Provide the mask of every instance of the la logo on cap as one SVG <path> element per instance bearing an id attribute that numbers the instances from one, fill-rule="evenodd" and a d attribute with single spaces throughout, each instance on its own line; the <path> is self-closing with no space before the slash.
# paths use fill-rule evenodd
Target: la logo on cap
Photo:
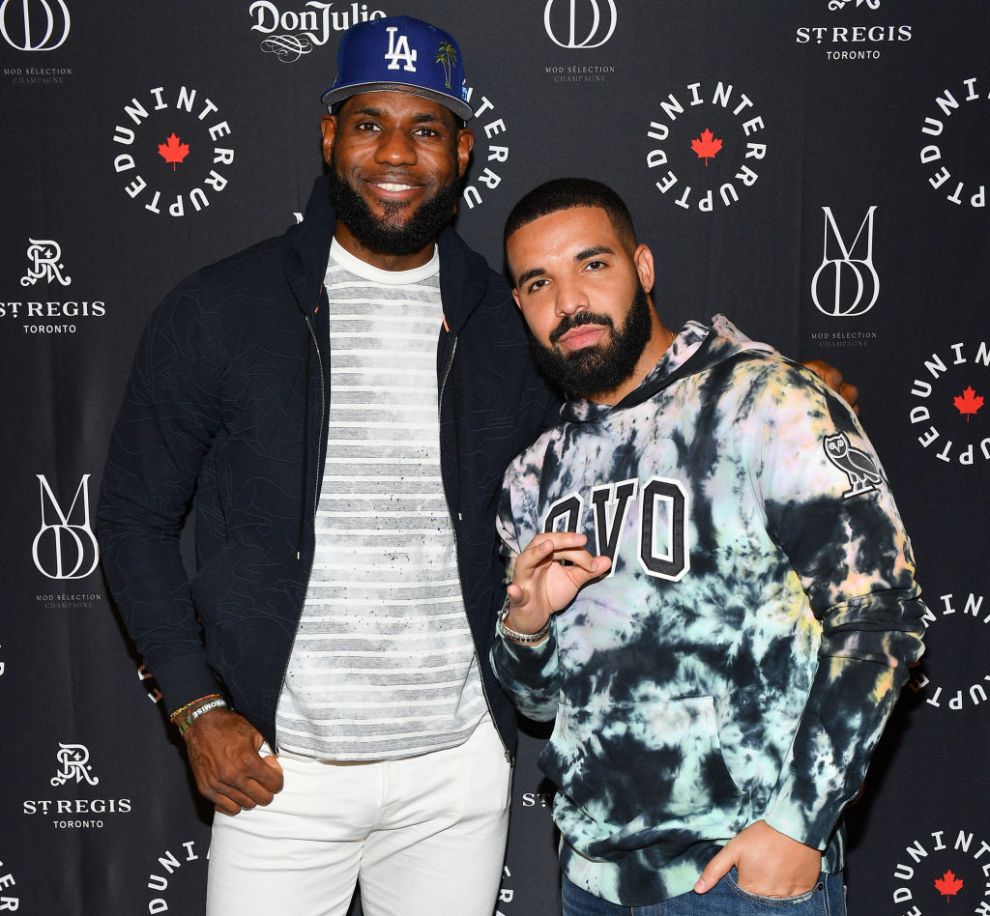
<path id="1" fill-rule="evenodd" d="M 396 35 L 398 27 L 390 25 L 387 29 L 389 36 L 389 47 L 384 56 L 389 62 L 388 70 L 398 70 L 400 60 L 405 61 L 403 69 L 407 71 L 416 72 L 417 51 L 411 49 L 406 35 Z"/>

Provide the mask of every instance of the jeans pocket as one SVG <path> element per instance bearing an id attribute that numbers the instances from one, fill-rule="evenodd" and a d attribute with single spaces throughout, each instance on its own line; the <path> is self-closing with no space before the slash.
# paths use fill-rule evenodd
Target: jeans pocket
<path id="1" fill-rule="evenodd" d="M 806 892 L 790 897 L 767 897 L 747 891 L 738 885 L 738 871 L 733 867 L 722 882 L 733 896 L 745 905 L 733 912 L 741 916 L 752 913 L 785 912 L 801 916 L 820 916 L 826 916 L 825 901 L 824 876 L 820 875 L 814 886 Z"/>

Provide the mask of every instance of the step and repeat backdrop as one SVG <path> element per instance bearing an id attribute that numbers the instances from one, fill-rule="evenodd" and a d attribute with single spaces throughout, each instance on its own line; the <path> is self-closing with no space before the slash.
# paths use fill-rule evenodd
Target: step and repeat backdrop
<path id="1" fill-rule="evenodd" d="M 848 901 L 853 916 L 990 913 L 990 565 L 987 561 L 990 485 L 990 230 L 986 200 L 990 169 L 990 8 L 985 0 L 418 0 L 1 0 L 0 93 L 3 107 L 0 242 L 0 405 L 3 435 L 0 606 L 0 912 L 101 916 L 203 912 L 211 811 L 197 800 L 153 677 L 124 635 L 101 575 L 92 521 L 107 444 L 138 335 L 161 296 L 190 271 L 291 225 L 320 169 L 319 96 L 332 80 L 340 33 L 357 20 L 406 13 L 438 23 L 461 41 L 474 111 L 475 151 L 457 222 L 461 233 L 499 268 L 501 225 L 514 201 L 538 182 L 567 174 L 611 183 L 627 201 L 658 262 L 657 305 L 670 326 L 723 311 L 748 333 L 803 359 L 824 358 L 861 388 L 863 422 L 878 448 L 913 540 L 928 604 L 926 655 L 906 690 L 849 820 Z M 547 733 L 524 723 L 499 914 L 545 916 L 559 911 L 552 792 L 534 764 Z"/>

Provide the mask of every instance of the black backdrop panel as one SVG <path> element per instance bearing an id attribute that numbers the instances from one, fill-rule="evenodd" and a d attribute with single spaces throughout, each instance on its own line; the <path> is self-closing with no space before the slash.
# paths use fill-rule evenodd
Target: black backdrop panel
<path id="1" fill-rule="evenodd" d="M 30 914 L 202 913 L 210 812 L 195 800 L 179 742 L 167 727 L 154 682 L 120 629 L 97 566 L 92 517 L 106 446 L 137 338 L 156 302 L 189 271 L 291 225 L 319 172 L 319 94 L 332 81 L 341 29 L 371 15 L 409 13 L 435 22 L 457 34 L 465 55 L 478 141 L 457 228 L 499 267 L 502 222 L 516 199 L 541 180 L 571 174 L 603 178 L 626 198 L 658 261 L 657 305 L 670 324 L 723 311 L 749 333 L 801 358 L 821 357 L 841 368 L 862 390 L 863 420 L 882 458 L 912 536 L 929 605 L 928 650 L 883 740 L 859 802 L 850 810 L 849 906 L 854 916 L 989 912 L 990 812 L 984 762 L 990 749 L 990 577 L 985 551 L 990 455 L 990 325 L 987 318 L 990 248 L 985 191 L 990 172 L 990 20 L 984 0 L 694 0 L 514 0 L 507 2 L 252 0 L 88 3 L 83 0 L 1 0 L 0 75 L 5 151 L 0 179 L 0 329 L 5 517 L 1 528 L 0 715 L 5 725 L 0 800 L 0 910 Z M 546 733 L 526 725 L 516 771 L 512 825 L 498 912 L 508 916 L 542 916 L 558 911 L 556 842 L 548 807 L 553 791 L 535 766 Z"/>

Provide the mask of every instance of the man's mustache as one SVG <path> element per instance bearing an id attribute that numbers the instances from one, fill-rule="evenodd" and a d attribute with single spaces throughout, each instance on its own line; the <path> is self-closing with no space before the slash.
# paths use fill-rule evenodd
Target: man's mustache
<path id="1" fill-rule="evenodd" d="M 609 316 L 583 311 L 577 313 L 573 316 L 565 316 L 550 335 L 549 340 L 551 344 L 556 344 L 563 335 L 574 328 L 590 324 L 598 324 L 614 330 L 614 325 L 612 320 Z"/>

